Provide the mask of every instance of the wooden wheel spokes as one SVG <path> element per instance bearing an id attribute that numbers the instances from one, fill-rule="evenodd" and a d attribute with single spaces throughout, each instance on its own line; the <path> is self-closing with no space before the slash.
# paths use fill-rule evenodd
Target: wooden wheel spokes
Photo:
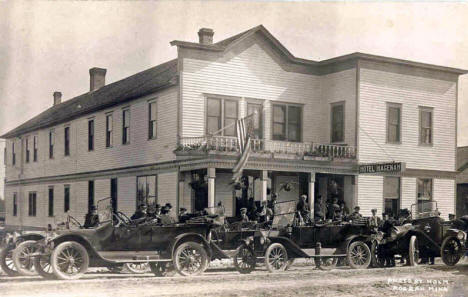
<path id="1" fill-rule="evenodd" d="M 277 247 L 273 249 L 272 248 L 270 255 L 270 260 L 269 258 L 270 263 L 275 269 L 279 269 L 282 268 L 285 263 L 285 256 L 282 248 Z"/>
<path id="2" fill-rule="evenodd" d="M 42 256 L 44 257 L 40 257 L 40 264 L 43 271 L 47 273 L 53 273 L 53 270 L 51 265 L 50 264 L 49 259 L 50 258 Z"/>
<path id="3" fill-rule="evenodd" d="M 80 252 L 76 250 L 72 247 L 66 247 L 57 257 L 57 264 L 61 271 L 65 272 L 65 273 L 73 275 L 79 273 L 81 270 L 84 261 L 82 256 Z"/>
<path id="4" fill-rule="evenodd" d="M 359 265 L 364 265 L 366 261 L 368 256 L 367 252 L 362 246 L 358 245 L 356 245 L 351 251 L 351 257 L 354 263 L 358 264 Z"/>
<path id="5" fill-rule="evenodd" d="M 181 268 L 191 273 L 198 271 L 202 264 L 202 258 L 201 254 L 199 254 L 197 250 L 189 247 L 187 247 L 181 251 L 180 258 L 180 260 Z"/>
<path id="6" fill-rule="evenodd" d="M 20 252 L 19 257 L 19 261 L 22 267 L 26 269 L 31 270 L 33 266 L 33 261 L 31 257 L 31 253 L 32 254 L 36 251 L 34 250 L 36 249 L 31 246 L 27 246 Z"/>

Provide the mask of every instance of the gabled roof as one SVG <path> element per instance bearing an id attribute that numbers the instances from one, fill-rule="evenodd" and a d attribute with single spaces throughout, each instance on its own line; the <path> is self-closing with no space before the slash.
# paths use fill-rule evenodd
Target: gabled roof
<path id="1" fill-rule="evenodd" d="M 97 90 L 80 95 L 50 108 L 12 130 L 1 136 L 0 138 L 10 138 L 42 128 L 48 127 L 71 120 L 85 114 L 93 112 L 149 94 L 166 87 L 172 86 L 177 84 L 177 59 L 164 63 L 105 86 Z"/>
<path id="2" fill-rule="evenodd" d="M 464 74 L 468 73 L 468 70 L 435 65 L 394 58 L 375 55 L 357 52 L 320 61 L 309 60 L 296 57 L 287 50 L 263 25 L 259 25 L 241 33 L 216 43 L 210 45 L 206 45 L 198 43 L 179 41 L 176 40 L 171 42 L 172 45 L 188 48 L 222 52 L 227 51 L 234 46 L 249 37 L 257 33 L 263 34 L 284 57 L 292 63 L 322 67 L 358 59 L 383 62 L 427 69 L 446 72 L 450 72 L 456 74 Z"/>

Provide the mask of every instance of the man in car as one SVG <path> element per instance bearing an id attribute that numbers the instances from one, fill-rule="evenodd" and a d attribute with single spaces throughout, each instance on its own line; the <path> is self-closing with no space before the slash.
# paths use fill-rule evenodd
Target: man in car
<path id="1" fill-rule="evenodd" d="M 241 208 L 240 210 L 241 222 L 248 222 L 250 221 L 248 216 L 247 213 L 247 208 Z"/>
<path id="2" fill-rule="evenodd" d="M 136 211 L 131 217 L 132 220 L 139 220 L 146 219 L 147 215 L 147 208 L 146 204 L 140 204 L 137 210 Z"/>
<path id="3" fill-rule="evenodd" d="M 307 196 L 303 194 L 303 195 L 300 196 L 300 199 L 297 204 L 296 207 L 297 214 L 301 223 L 308 224 L 310 221 L 310 210 L 307 201 Z"/>
<path id="4" fill-rule="evenodd" d="M 175 223 L 175 221 L 173 217 L 172 218 L 170 211 L 171 213 L 171 207 L 170 209 L 167 205 L 163 207 L 161 211 L 161 216 L 160 216 L 162 225 L 163 224 L 171 224 Z"/>
<path id="5" fill-rule="evenodd" d="M 378 215 L 377 217 L 377 208 L 376 210 L 375 208 L 371 210 L 372 214 L 371 218 L 370 219 L 370 226 L 375 227 L 373 228 L 378 228 L 381 224 L 381 219 Z"/>
<path id="6" fill-rule="evenodd" d="M 98 217 L 96 206 L 92 205 L 90 208 L 90 212 L 87 213 L 85 217 L 84 229 L 85 228 L 90 228 L 97 227 L 99 224 L 99 215 Z"/>
<path id="7" fill-rule="evenodd" d="M 362 215 L 360 213 L 360 208 L 361 207 L 357 206 L 354 208 L 354 212 L 349 216 L 349 219 L 354 221 L 357 220 L 361 219 L 362 217 Z"/>

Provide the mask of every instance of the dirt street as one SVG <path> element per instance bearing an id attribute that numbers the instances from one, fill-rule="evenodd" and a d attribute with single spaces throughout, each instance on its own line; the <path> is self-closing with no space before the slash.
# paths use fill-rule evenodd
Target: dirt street
<path id="1" fill-rule="evenodd" d="M 110 297 L 123 296 L 127 297 L 136 296 L 140 297 L 159 296 L 319 296 L 448 296 L 464 297 L 468 295 L 468 262 L 452 267 L 442 265 L 409 267 L 401 267 L 382 269 L 353 270 L 348 268 L 339 268 L 329 271 L 319 271 L 312 266 L 296 265 L 286 272 L 271 274 L 261 268 L 251 274 L 243 275 L 229 268 L 209 270 L 200 276 L 188 278 L 180 276 L 161 278 L 157 278 L 148 273 L 141 275 L 107 273 L 103 268 L 87 274 L 83 279 L 72 281 L 51 281 L 36 277 L 23 277 L 11 278 L 4 276 L 0 276 L 0 296 L 4 297 L 17 296 L 42 296 L 55 297 L 78 296 L 103 296 Z"/>

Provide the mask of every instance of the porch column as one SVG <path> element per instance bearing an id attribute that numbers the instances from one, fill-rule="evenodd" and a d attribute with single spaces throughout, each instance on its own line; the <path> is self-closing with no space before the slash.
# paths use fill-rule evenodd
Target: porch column
<path id="1" fill-rule="evenodd" d="M 216 172 L 216 168 L 209 168 L 207 169 L 208 177 L 208 208 L 210 213 L 212 214 L 214 213 L 215 199 L 215 184 Z"/>
<path id="2" fill-rule="evenodd" d="M 268 171 L 264 170 L 263 170 L 261 174 L 262 191 L 261 194 L 261 201 L 266 201 L 267 199 L 267 195 L 268 177 Z"/>
<path id="3" fill-rule="evenodd" d="M 309 173 L 308 190 L 309 207 L 311 212 L 311 216 L 313 219 L 314 214 L 314 210 L 315 190 L 315 172 L 311 172 Z"/>
<path id="4" fill-rule="evenodd" d="M 177 202 L 177 206 L 176 213 L 179 214 L 179 211 L 182 206 L 185 207 L 186 207 L 184 199 L 184 191 L 185 175 L 184 173 L 179 171 L 178 174 L 178 189 Z M 188 208 L 188 212 L 190 212 L 193 210 L 189 209 Z"/>

